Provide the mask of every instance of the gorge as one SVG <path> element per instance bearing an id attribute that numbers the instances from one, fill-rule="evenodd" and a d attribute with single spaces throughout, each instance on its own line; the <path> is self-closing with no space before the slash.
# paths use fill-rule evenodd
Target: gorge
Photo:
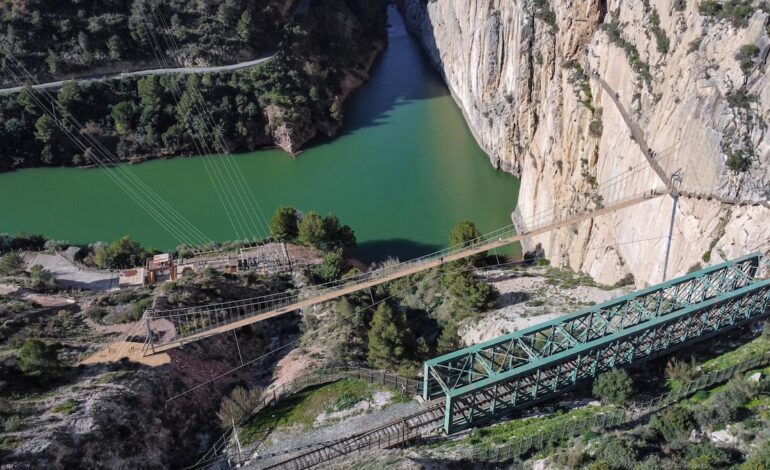
<path id="1" fill-rule="evenodd" d="M 268 216 L 280 205 L 292 205 L 305 211 L 334 212 L 354 228 L 360 245 L 357 256 L 369 262 L 395 256 L 405 259 L 421 255 L 446 245 L 448 228 L 463 219 L 473 220 L 483 232 L 509 224 L 509 213 L 516 206 L 517 180 L 490 167 L 437 73 L 430 66 L 415 39 L 407 34 L 400 16 L 392 9 L 389 16 L 389 45 L 371 71 L 371 80 L 349 100 L 340 136 L 328 141 L 315 141 L 296 160 L 277 150 L 264 150 L 235 157 L 264 213 Z M 114 239 L 128 234 L 150 247 L 173 250 L 177 242 L 157 225 L 107 178 L 102 169 L 36 168 L 0 174 L 0 231 L 13 232 L 22 230 L 79 243 Z M 235 239 L 207 174 L 204 161 L 215 156 L 152 161 L 129 167 L 141 179 L 214 240 Z"/>
<path id="2" fill-rule="evenodd" d="M 709 11 L 698 2 L 599 0 L 513 2 L 472 0 L 402 1 L 401 6 L 411 30 L 420 37 L 429 56 L 441 72 L 474 133 L 494 165 L 522 177 L 519 210 L 522 220 L 554 206 L 563 214 L 585 206 L 592 187 L 646 160 L 622 113 L 639 126 L 669 179 L 679 169 L 684 176 L 675 224 L 669 275 L 681 274 L 701 263 L 712 262 L 768 247 L 770 176 L 767 165 L 770 160 L 770 84 L 768 80 L 768 10 L 743 1 Z M 632 272 L 639 284 L 660 282 L 673 199 L 665 197 L 532 239 L 529 246 L 541 243 L 550 262 L 584 272 L 607 284 Z M 595 69 L 604 83 L 586 72 Z M 611 99 L 614 91 L 622 109 Z M 747 59 L 740 51 L 753 51 Z"/>

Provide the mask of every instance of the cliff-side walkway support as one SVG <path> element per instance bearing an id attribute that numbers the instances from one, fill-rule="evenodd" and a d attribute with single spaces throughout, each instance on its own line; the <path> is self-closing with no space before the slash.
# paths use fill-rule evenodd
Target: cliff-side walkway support
<path id="1" fill-rule="evenodd" d="M 689 274 L 562 317 L 427 361 L 424 366 L 423 398 L 427 400 L 444 399 L 444 431 L 450 433 L 555 396 L 606 370 L 640 363 L 770 314 L 770 279 L 758 278 L 761 254 L 753 254 Z"/>

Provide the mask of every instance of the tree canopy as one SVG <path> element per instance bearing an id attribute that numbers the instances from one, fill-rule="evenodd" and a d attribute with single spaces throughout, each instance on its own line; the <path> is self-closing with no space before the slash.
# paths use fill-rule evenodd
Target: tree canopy
<path id="1" fill-rule="evenodd" d="M 613 369 L 599 375 L 596 379 L 593 386 L 593 394 L 603 402 L 616 405 L 625 405 L 634 392 L 633 383 L 627 372 L 623 369 Z"/>
<path id="2" fill-rule="evenodd" d="M 143 265 L 146 258 L 152 253 L 143 248 L 141 244 L 133 240 L 128 236 L 124 237 L 111 243 L 110 245 L 101 245 L 96 250 L 94 262 L 99 268 L 111 269 L 126 268 Z"/>

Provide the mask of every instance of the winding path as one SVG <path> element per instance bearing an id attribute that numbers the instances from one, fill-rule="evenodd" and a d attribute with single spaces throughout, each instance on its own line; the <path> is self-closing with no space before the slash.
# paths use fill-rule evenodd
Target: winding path
<path id="1" fill-rule="evenodd" d="M 277 56 L 278 52 L 272 50 L 269 54 L 253 60 L 228 65 L 205 67 L 192 67 L 170 68 L 148 69 L 136 71 L 92 76 L 67 80 L 62 80 L 30 85 L 32 89 L 52 89 L 59 88 L 65 83 L 69 81 L 74 81 L 81 85 L 96 82 L 154 75 L 185 74 L 199 74 L 220 72 L 235 71 L 253 67 L 267 62 L 273 59 Z M 12 94 L 20 92 L 25 86 L 18 86 L 0 89 L 0 95 Z"/>
<path id="2" fill-rule="evenodd" d="M 279 51 L 273 50 L 258 58 L 243 62 L 228 65 L 204 67 L 190 67 L 147 69 L 135 71 L 95 75 L 30 85 L 32 89 L 54 89 L 59 88 L 69 81 L 74 81 L 81 85 L 96 82 L 154 75 L 187 74 L 199 74 L 236 71 L 257 66 L 270 61 L 278 55 Z M 303 17 L 312 5 L 313 0 L 300 0 L 291 18 L 291 22 L 295 22 L 299 18 Z M 0 89 L 0 95 L 6 95 L 20 92 L 25 86 L 16 86 Z"/>

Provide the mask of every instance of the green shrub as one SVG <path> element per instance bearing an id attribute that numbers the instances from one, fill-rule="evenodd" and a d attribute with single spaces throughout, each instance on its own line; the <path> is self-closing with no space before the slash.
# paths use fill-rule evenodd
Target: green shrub
<path id="1" fill-rule="evenodd" d="M 670 45 L 670 41 L 665 31 L 661 28 L 660 23 L 660 18 L 657 9 L 653 8 L 650 17 L 652 31 L 656 38 L 656 43 L 657 49 L 660 53 L 664 54 L 668 53 Z"/>
<path id="2" fill-rule="evenodd" d="M 633 394 L 634 392 L 633 382 L 627 372 L 623 369 L 614 369 L 607 372 L 600 374 L 596 379 L 593 386 L 593 395 L 603 401 L 601 402 L 618 405 L 624 405 Z"/>
<path id="3" fill-rule="evenodd" d="M 11 415 L 3 420 L 3 428 L 6 433 L 14 432 L 20 429 L 22 425 L 22 420 L 20 416 L 16 415 Z"/>
<path id="4" fill-rule="evenodd" d="M 77 403 L 74 399 L 68 398 L 63 402 L 53 407 L 51 411 L 55 413 L 70 414 L 74 413 L 77 409 Z"/>
<path id="5" fill-rule="evenodd" d="M 760 50 L 755 44 L 748 44 L 741 46 L 735 55 L 735 59 L 740 63 L 741 70 L 748 75 L 755 66 L 754 59 L 759 54 Z"/>
<path id="6" fill-rule="evenodd" d="M 441 333 L 437 341 L 436 352 L 437 355 L 443 355 L 455 351 L 464 347 L 463 339 L 459 336 L 456 323 L 453 321 L 449 321 L 441 328 Z"/>
<path id="7" fill-rule="evenodd" d="M 650 423 L 650 427 L 662 436 L 665 441 L 669 443 L 679 442 L 688 438 L 695 425 L 695 422 L 691 411 L 681 406 L 674 406 L 667 409 L 653 417 Z"/>
<path id="8" fill-rule="evenodd" d="M 594 116 L 589 125 L 589 132 L 592 136 L 597 137 L 601 137 L 603 130 L 603 125 L 601 117 L 597 112 Z"/>
<path id="9" fill-rule="evenodd" d="M 736 173 L 741 173 L 747 171 L 751 167 L 752 161 L 753 153 L 744 149 L 740 149 L 733 151 L 728 154 L 726 163 L 729 169 Z"/>
<path id="10" fill-rule="evenodd" d="M 153 298 L 145 298 L 135 302 L 132 306 L 132 313 L 131 320 L 136 321 L 143 317 L 145 311 L 150 308 L 153 304 Z"/>
<path id="11" fill-rule="evenodd" d="M 57 376 L 61 368 L 58 357 L 58 345 L 48 345 L 42 341 L 36 339 L 28 338 L 24 343 L 19 352 L 19 367 L 25 374 L 29 375 L 38 376 L 44 379 L 51 378 Z"/>
<path id="12" fill-rule="evenodd" d="M 341 250 L 337 250 L 326 253 L 324 256 L 322 263 L 311 270 L 313 281 L 319 283 L 324 283 L 334 281 L 340 279 L 344 269 L 344 257 Z"/>
<path id="13" fill-rule="evenodd" d="M 740 466 L 740 470 L 766 470 L 770 468 L 770 442 L 766 441 L 761 444 L 752 452 L 747 460 Z"/>
<path id="14" fill-rule="evenodd" d="M 26 283 L 26 287 L 37 292 L 43 292 L 55 290 L 57 287 L 56 281 L 51 273 L 39 265 L 35 265 L 30 268 L 29 274 L 29 278 Z"/>
<path id="15" fill-rule="evenodd" d="M 108 314 L 108 311 L 102 307 L 94 306 L 89 308 L 85 313 L 87 317 L 94 321 L 98 323 L 102 321 L 104 317 Z"/>
<path id="16" fill-rule="evenodd" d="M 298 235 L 298 214 L 296 209 L 292 207 L 279 207 L 274 214 L 270 223 L 270 229 L 271 237 L 278 241 L 286 242 L 295 240 Z"/>
<path id="17" fill-rule="evenodd" d="M 24 260 L 22 256 L 15 252 L 7 253 L 0 257 L 0 275 L 14 275 L 22 273 L 24 269 Z"/>
<path id="18" fill-rule="evenodd" d="M 701 15 L 717 19 L 719 21 L 729 21 L 735 28 L 743 28 L 747 26 L 749 18 L 753 15 L 756 10 L 752 0 L 727 0 L 723 1 L 713 0 L 704 0 L 699 3 L 698 9 Z M 768 8 L 762 4 L 758 7 L 766 12 Z"/>
<path id="19" fill-rule="evenodd" d="M 602 461 L 606 462 L 612 469 L 627 470 L 633 469 L 638 461 L 638 453 L 631 443 L 623 439 L 615 437 L 609 437 L 600 448 L 599 454 Z"/>
<path id="20" fill-rule="evenodd" d="M 97 248 L 94 259 L 95 263 L 98 267 L 111 269 L 128 268 L 143 265 L 146 258 L 152 254 L 143 248 L 138 242 L 131 240 L 128 235 L 108 245 L 102 245 Z"/>

